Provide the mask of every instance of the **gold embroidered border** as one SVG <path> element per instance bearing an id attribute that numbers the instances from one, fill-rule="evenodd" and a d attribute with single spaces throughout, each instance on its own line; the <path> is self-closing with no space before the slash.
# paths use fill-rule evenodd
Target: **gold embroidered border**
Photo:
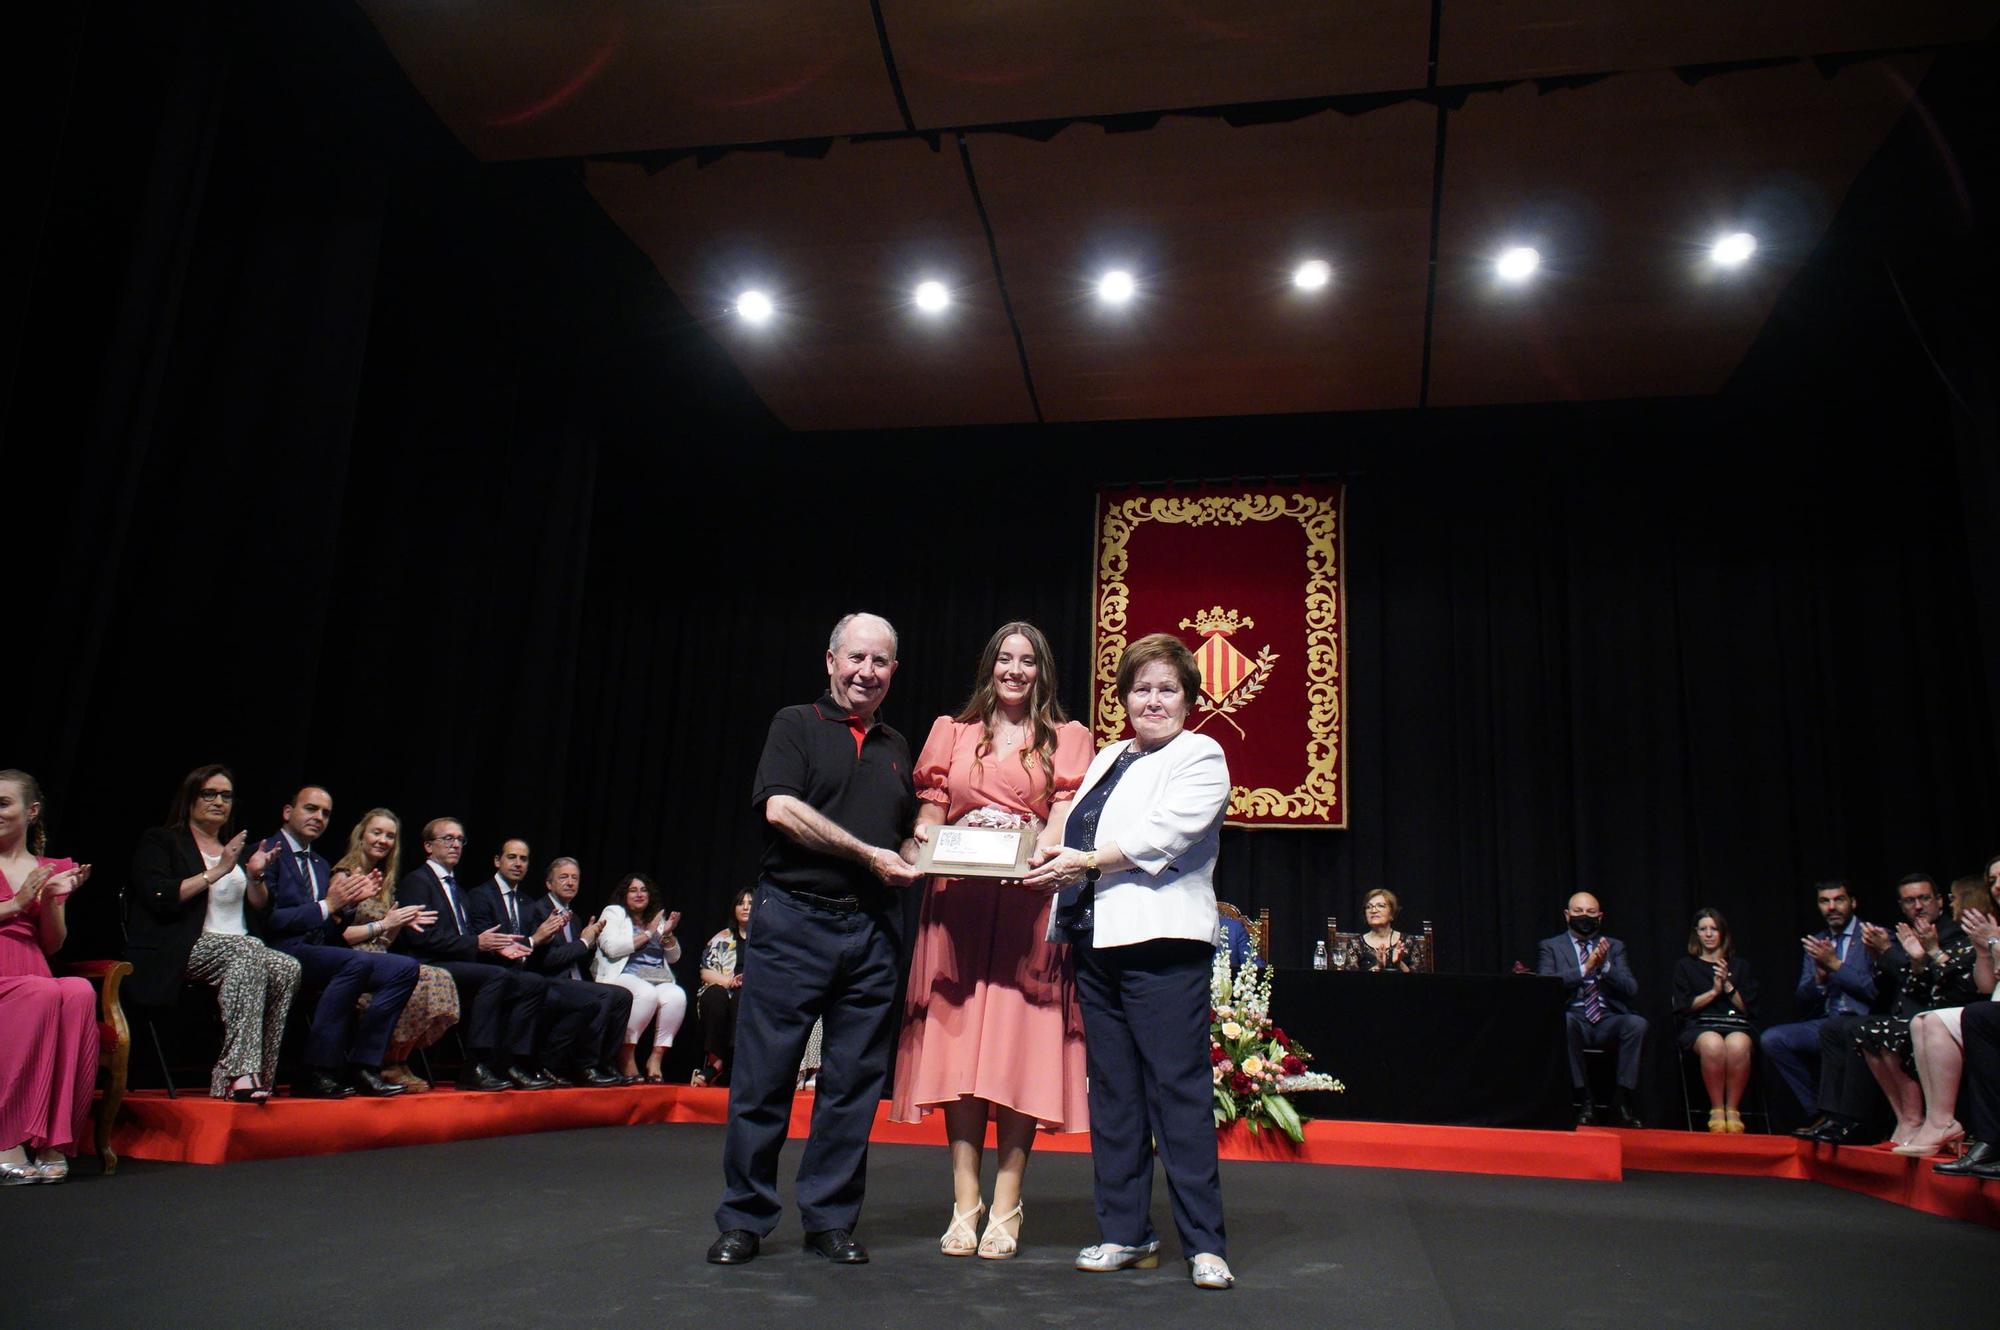
<path id="1" fill-rule="evenodd" d="M 1135 527 L 1149 521 L 1190 525 L 1239 525 L 1252 521 L 1296 520 L 1306 535 L 1307 718 L 1306 775 L 1296 790 L 1233 786 L 1226 825 L 1263 827 L 1271 822 L 1242 823 L 1239 818 L 1314 820 L 1327 829 L 1346 828 L 1346 813 L 1339 796 L 1344 787 L 1343 703 L 1344 629 L 1339 576 L 1344 486 L 1338 498 L 1327 499 L 1300 494 L 1260 493 L 1203 497 L 1138 496 L 1104 507 L 1099 514 L 1097 552 L 1097 603 L 1093 629 L 1095 735 L 1101 745 L 1123 738 L 1127 715 L 1116 693 L 1116 669 L 1127 643 L 1129 541 Z M 1330 820 L 1338 808 L 1341 820 Z"/>

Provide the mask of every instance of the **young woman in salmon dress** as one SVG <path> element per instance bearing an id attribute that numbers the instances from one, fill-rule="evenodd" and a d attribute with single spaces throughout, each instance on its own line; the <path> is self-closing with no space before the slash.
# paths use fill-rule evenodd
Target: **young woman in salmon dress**
<path id="1" fill-rule="evenodd" d="M 1022 1185 L 1036 1130 L 1087 1131 L 1085 1057 L 1068 949 L 1045 941 L 1050 896 L 991 878 L 932 878 L 924 889 L 896 1063 L 892 1118 L 915 1123 L 932 1110 L 943 1111 L 950 1148 L 954 1190 L 953 1217 L 939 1244 L 944 1255 L 1006 1259 L 1016 1254 L 1023 1217 Z M 1033 624 L 1003 624 L 983 650 L 971 697 L 959 715 L 938 717 L 914 767 L 919 837 L 940 824 L 1030 825 L 1045 829 L 1053 805 L 1073 797 L 1094 752 L 1088 729 L 1066 719 L 1056 696 L 1056 672 L 1045 637 Z M 983 1210 L 981 1159 L 989 1119 L 995 1126 L 999 1162 L 990 1215 L 983 1235 L 974 1231 Z"/>

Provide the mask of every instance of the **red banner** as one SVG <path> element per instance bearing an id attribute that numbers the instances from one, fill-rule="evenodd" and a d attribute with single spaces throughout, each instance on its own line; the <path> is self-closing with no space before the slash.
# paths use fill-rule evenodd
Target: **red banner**
<path id="1" fill-rule="evenodd" d="M 1342 490 L 1338 484 L 1103 491 L 1098 498 L 1093 645 L 1093 730 L 1100 745 L 1126 737 L 1126 713 L 1116 691 L 1116 669 L 1126 645 L 1149 633 L 1166 632 L 1181 638 L 1196 653 L 1204 681 L 1191 709 L 1186 726 L 1222 743 L 1234 783 L 1226 821 L 1233 826 L 1340 828 L 1347 826 L 1343 732 L 1345 656 L 1341 568 Z"/>

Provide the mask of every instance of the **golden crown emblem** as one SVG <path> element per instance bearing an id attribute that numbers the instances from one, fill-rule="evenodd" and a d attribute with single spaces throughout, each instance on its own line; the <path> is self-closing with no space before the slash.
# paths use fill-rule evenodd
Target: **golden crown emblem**
<path id="1" fill-rule="evenodd" d="M 1199 634 L 1228 636 L 1241 629 L 1254 627 L 1254 619 L 1241 615 L 1235 610 L 1225 610 L 1218 605 L 1206 611 L 1198 611 L 1192 619 L 1184 618 L 1177 625 L 1184 629 L 1193 627 Z"/>

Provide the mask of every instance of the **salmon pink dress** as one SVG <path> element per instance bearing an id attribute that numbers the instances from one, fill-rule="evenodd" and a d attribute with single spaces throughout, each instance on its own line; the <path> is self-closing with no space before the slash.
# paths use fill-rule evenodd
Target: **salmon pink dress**
<path id="1" fill-rule="evenodd" d="M 33 907 L 0 925 L 0 1149 L 24 1143 L 31 1151 L 52 1148 L 65 1154 L 76 1154 L 92 1098 L 99 1056 L 96 992 L 85 978 L 53 978 L 37 937 L 41 906 L 39 899 Z M 56 873 L 74 866 L 69 859 L 37 859 Z M 0 901 L 12 900 L 16 888 L 0 874 Z"/>
<path id="2" fill-rule="evenodd" d="M 1043 940 L 1052 896 L 985 878 L 932 878 L 924 889 L 897 1055 L 891 1117 L 917 1123 L 930 1110 L 968 1095 L 1011 1108 L 1053 1131 L 1087 1131 L 1085 1051 L 1068 949 Z M 982 724 L 939 717 L 916 762 L 913 777 L 918 798 L 945 808 L 946 823 L 956 823 L 971 811 L 990 806 L 1047 822 L 1053 804 L 1073 797 L 1094 753 L 1089 731 L 1072 721 L 1058 731 L 1052 772 L 1025 770 L 1017 752 L 979 757 Z"/>

